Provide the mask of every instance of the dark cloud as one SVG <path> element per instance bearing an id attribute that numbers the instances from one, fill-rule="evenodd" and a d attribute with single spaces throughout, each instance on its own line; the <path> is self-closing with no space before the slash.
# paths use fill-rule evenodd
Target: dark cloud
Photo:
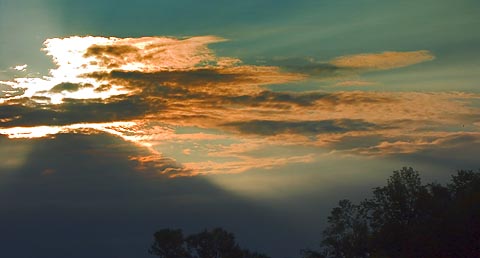
<path id="1" fill-rule="evenodd" d="M 62 91 L 73 92 L 77 91 L 83 88 L 89 88 L 94 86 L 90 84 L 86 84 L 65 82 L 57 85 L 50 89 L 50 92 L 55 93 L 61 93 Z"/>
<path id="2" fill-rule="evenodd" d="M 84 55 L 84 57 L 88 58 L 89 57 L 100 57 L 107 56 L 120 57 L 125 54 L 134 53 L 140 51 L 140 49 L 136 47 L 129 45 L 96 45 L 96 44 L 89 47 Z"/>
<path id="3" fill-rule="evenodd" d="M 279 108 L 286 104 L 302 106 L 310 106 L 315 105 L 316 101 L 321 100 L 329 99 L 333 96 L 331 94 L 318 92 L 304 93 L 272 92 L 274 91 L 263 91 L 259 93 L 252 95 L 229 96 L 222 99 L 218 101 L 222 103 L 237 105 L 254 106 L 258 106 L 265 105 L 269 103 L 273 106 L 278 105 Z"/>
<path id="4" fill-rule="evenodd" d="M 276 58 L 268 60 L 261 60 L 270 65 L 277 66 L 287 71 L 305 74 L 312 76 L 320 77 L 325 79 L 337 77 L 355 73 L 358 70 L 349 68 L 339 67 L 329 63 L 317 61 L 311 58 Z"/>
<path id="5" fill-rule="evenodd" d="M 126 55 L 132 55 L 133 53 L 135 59 L 139 59 L 140 57 L 139 53 L 140 49 L 136 47 L 129 45 L 91 45 L 83 56 L 84 58 L 94 57 L 96 61 L 93 61 L 89 64 L 93 65 L 97 65 L 102 67 L 113 68 L 117 68 L 130 62 L 129 58 L 126 58 Z"/>
<path id="6" fill-rule="evenodd" d="M 90 100 L 64 99 L 64 103 L 57 105 L 42 105 L 35 103 L 20 103 L 5 105 L 0 105 L 0 118 L 5 121 L 0 123 L 0 127 L 32 126 L 43 125 L 65 125 L 78 123 L 95 122 L 108 122 L 141 118 L 153 111 L 149 106 L 155 104 L 155 111 L 158 112 L 162 109 L 161 103 L 150 103 L 139 97 L 116 96 L 111 98 L 106 102 L 96 99 Z M 31 100 L 25 99 L 26 102 L 30 102 Z"/>
<path id="7" fill-rule="evenodd" d="M 304 232 L 295 232 L 294 228 L 298 228 L 298 223 L 292 223 L 295 218 L 290 214 L 280 214 L 230 193 L 216 186 L 203 177 L 167 179 L 154 168 L 138 171 L 136 162 L 128 157 L 147 152 L 118 138 L 103 134 L 92 135 L 70 134 L 60 134 L 54 139 L 22 139 L 10 140 L 0 136 L 0 154 L 8 151 L 11 156 L 25 158 L 7 169 L 4 164 L 0 164 L 0 202 L 3 206 L 0 212 L 1 243 L 9 243 L 2 246 L 2 254 L 10 258 L 47 257 L 52 258 L 68 257 L 77 258 L 90 257 L 94 258 L 107 257 L 129 258 L 134 257 L 150 257 L 147 250 L 152 240 L 152 235 L 155 230 L 166 227 L 178 227 L 190 232 L 197 232 L 206 227 L 222 226 L 235 233 L 238 239 L 248 247 L 278 255 L 282 252 L 296 253 L 306 241 Z M 289 243 L 288 248 L 278 249 L 277 243 Z M 292 234 L 298 237 L 296 241 L 291 240 Z"/>
<path id="8" fill-rule="evenodd" d="M 22 95 L 25 93 L 25 89 L 21 88 L 14 88 L 8 85 L 2 84 L 0 81 L 0 98 L 9 98 Z"/>
<path id="9" fill-rule="evenodd" d="M 100 87 L 95 88 L 95 92 L 99 92 L 106 91 L 110 90 L 112 87 L 112 85 L 108 84 L 103 84 L 99 86 Z"/>
<path id="10" fill-rule="evenodd" d="M 249 134 L 272 135 L 287 133 L 307 135 L 313 135 L 325 133 L 342 133 L 350 131 L 361 131 L 377 129 L 380 127 L 376 125 L 362 120 L 346 119 L 341 119 L 337 120 L 306 121 L 279 121 L 257 120 L 242 122 L 236 122 L 224 124 L 223 126 L 232 127 L 243 133 Z"/>
<path id="11" fill-rule="evenodd" d="M 127 86 L 131 85 L 135 88 L 146 84 L 149 85 L 152 83 L 159 84 L 174 84 L 180 87 L 209 86 L 214 86 L 223 83 L 238 83 L 255 82 L 256 79 L 247 74 L 243 74 L 238 72 L 227 72 L 216 69 L 196 69 L 198 70 L 178 71 L 168 71 L 150 72 L 130 71 L 116 70 L 107 73 L 103 72 L 97 72 L 84 75 L 85 77 L 94 78 L 100 80 L 106 80 L 112 82 L 120 82 Z"/>
<path id="12" fill-rule="evenodd" d="M 303 92 L 299 93 L 291 92 L 279 92 L 264 90 L 256 90 L 247 94 L 237 88 L 244 87 L 243 83 L 253 83 L 256 79 L 249 74 L 237 72 L 227 73 L 214 69 L 200 69 L 192 71 L 164 71 L 151 73 L 141 72 L 132 72 L 116 70 L 109 73 L 99 72 L 85 75 L 86 77 L 93 78 L 111 83 L 118 83 L 132 90 L 142 90 L 142 95 L 161 96 L 170 99 L 194 99 L 203 100 L 207 104 L 225 104 L 249 106 L 260 106 L 267 105 L 275 107 L 285 108 L 287 104 L 302 106 L 310 106 L 315 105 L 317 101 L 322 101 L 332 105 L 389 102 L 395 101 L 393 98 L 385 96 L 375 96 L 358 92 L 350 93 Z M 227 91 L 221 88 L 222 83 L 232 86 Z M 203 89 L 197 89 L 194 87 L 203 87 Z M 105 86 L 106 89 L 110 88 Z"/>
<path id="13" fill-rule="evenodd" d="M 35 103 L 43 101 L 49 102 L 51 99 L 50 97 L 44 96 L 32 96 L 31 99 Z M 9 102 L 13 102 L 15 101 L 11 101 Z"/>

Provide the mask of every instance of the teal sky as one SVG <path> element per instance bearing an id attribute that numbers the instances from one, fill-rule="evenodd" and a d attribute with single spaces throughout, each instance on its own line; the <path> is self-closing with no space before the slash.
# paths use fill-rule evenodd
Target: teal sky
<path id="1" fill-rule="evenodd" d="M 374 186 L 382 185 L 391 172 L 409 165 L 420 171 L 424 181 L 446 181 L 455 169 L 477 169 L 480 146 L 480 2 L 473 0 L 428 0 L 406 1 L 340 0 L 253 1 L 114 0 L 0 0 L 0 203 L 7 209 L 0 212 L 0 226 L 8 232 L 0 240 L 10 242 L 10 258 L 31 257 L 32 253 L 47 257 L 145 257 L 151 234 L 160 227 L 179 227 L 191 232 L 207 227 L 222 226 L 236 233 L 241 243 L 278 258 L 298 257 L 298 250 L 317 243 L 330 210 L 339 199 L 362 200 Z M 68 249 L 79 248 L 79 243 L 86 243 L 82 250 L 96 250 L 96 256 L 86 251 L 71 256 Z M 24 237 L 36 228 L 34 236 L 38 241 Z M 70 232 L 77 235 L 71 239 L 64 238 Z M 14 253 L 26 245 L 30 248 Z"/>
<path id="2" fill-rule="evenodd" d="M 402 2 L 382 1 L 245 1 L 238 2 L 224 1 L 137 1 L 86 1 L 54 0 L 16 1 L 2 0 L 1 5 L 1 21 L 0 32 L 2 36 L 1 67 L 8 68 L 14 63 L 30 64 L 32 70 L 42 71 L 52 63 L 38 50 L 46 38 L 76 35 L 92 35 L 130 37 L 167 35 L 174 36 L 216 35 L 229 39 L 229 42 L 212 46 L 218 53 L 236 57 L 255 64 L 260 58 L 288 57 L 292 58 L 307 57 L 325 61 L 340 55 L 385 51 L 409 51 L 423 49 L 432 51 L 437 58 L 434 62 L 415 67 L 382 73 L 367 74 L 368 78 L 382 83 L 390 90 L 445 90 L 478 91 L 476 84 L 479 78 L 480 56 L 480 36 L 477 32 L 479 25 L 478 13 L 480 9 L 478 1 L 427 0 Z"/>

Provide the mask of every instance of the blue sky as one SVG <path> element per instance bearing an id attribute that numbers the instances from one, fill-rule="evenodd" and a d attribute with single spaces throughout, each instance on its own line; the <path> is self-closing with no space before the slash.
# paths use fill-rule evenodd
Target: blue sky
<path id="1" fill-rule="evenodd" d="M 277 257 L 296 257 L 299 249 L 316 244 L 330 210 L 340 198 L 363 199 L 374 186 L 382 185 L 393 170 L 409 165 L 421 171 L 425 181 L 445 181 L 455 169 L 475 169 L 479 166 L 476 154 L 480 148 L 480 35 L 477 31 L 480 24 L 478 1 L 325 1 L 140 1 L 0 0 L 0 201 L 6 209 L 0 212 L 0 225 L 8 231 L 0 240 L 9 242 L 9 257 L 29 257 L 34 253 L 47 257 L 146 257 L 151 234 L 160 227 L 180 227 L 191 233 L 207 227 L 222 226 L 236 233 L 242 244 Z M 83 250 L 74 256 L 68 254 L 72 248 Z M 34 227 L 33 238 L 26 237 Z"/>

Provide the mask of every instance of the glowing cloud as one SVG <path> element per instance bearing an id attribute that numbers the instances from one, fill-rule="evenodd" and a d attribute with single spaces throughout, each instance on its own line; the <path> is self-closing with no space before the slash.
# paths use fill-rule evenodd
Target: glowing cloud
<path id="1" fill-rule="evenodd" d="M 113 122 L 111 123 L 90 123 L 74 124 L 63 126 L 45 126 L 23 127 L 0 128 L 0 134 L 6 135 L 9 138 L 40 138 L 48 136 L 54 136 L 55 134 L 64 133 L 75 132 L 90 133 L 93 131 L 91 130 L 105 132 L 124 138 L 125 140 L 129 140 L 133 141 L 134 137 L 130 137 L 126 134 L 121 132 L 129 131 L 127 130 L 137 125 L 133 122 Z"/>
<path id="2" fill-rule="evenodd" d="M 335 84 L 335 86 L 369 86 L 377 84 L 374 82 L 358 80 L 344 80 L 346 81 L 341 81 Z"/>
<path id="3" fill-rule="evenodd" d="M 26 68 L 29 66 L 26 64 L 22 65 L 18 65 L 13 67 L 11 67 L 11 69 L 19 71 L 26 71 Z"/>
<path id="4" fill-rule="evenodd" d="M 127 73 L 134 73 L 141 77 L 154 76 L 161 84 L 176 85 L 193 75 L 190 82 L 197 80 L 206 86 L 210 83 L 220 82 L 213 79 L 220 76 L 226 84 L 224 88 L 237 88 L 234 84 L 242 81 L 247 86 L 254 86 L 245 91 L 255 90 L 255 86 L 264 84 L 281 83 L 303 79 L 302 75 L 280 72 L 277 67 L 259 66 L 242 66 L 239 59 L 227 57 L 218 57 L 208 48 L 208 44 L 225 41 L 225 39 L 213 36 L 203 36 L 180 39 L 164 37 L 122 38 L 110 37 L 76 37 L 46 39 L 43 49 L 53 60 L 57 67 L 49 71 L 49 75 L 41 78 L 17 78 L 12 81 L 0 81 L 2 83 L 11 87 L 18 94 L 12 94 L 0 99 L 0 103 L 10 99 L 31 98 L 41 98 L 48 103 L 55 104 L 62 104 L 64 99 L 107 99 L 114 96 L 133 93 L 137 87 L 131 87 L 128 81 L 117 80 L 118 85 L 111 80 L 104 84 L 100 77 L 104 77 L 112 73 L 124 73 L 131 82 L 135 74 L 130 75 Z"/>
<path id="5" fill-rule="evenodd" d="M 328 92 L 317 91 L 301 92 L 282 92 L 270 90 L 266 86 L 302 81 L 318 72 L 359 71 L 382 70 L 402 67 L 434 59 L 429 51 L 390 52 L 341 56 L 328 63 L 316 63 L 306 69 L 288 69 L 271 65 L 248 65 L 233 57 L 218 57 L 207 45 L 226 40 L 215 36 L 183 38 L 159 37 L 125 38 L 87 36 L 47 39 L 44 49 L 57 66 L 46 76 L 39 78 L 17 78 L 0 83 L 6 85 L 0 97 L 0 133 L 10 138 L 28 138 L 53 137 L 57 134 L 68 133 L 90 134 L 103 132 L 133 143 L 143 151 L 130 157 L 140 171 L 155 169 L 161 174 L 173 177 L 227 173 L 240 173 L 256 169 L 270 169 L 292 163 L 305 163 L 314 161 L 319 153 L 338 153 L 374 156 L 412 153 L 439 146 L 450 146 L 463 136 L 478 140 L 479 109 L 471 103 L 480 99 L 479 94 L 454 92 L 439 92 L 435 93 L 346 91 Z M 373 83 L 347 77 L 339 79 L 338 86 L 365 86 Z M 283 155 L 270 151 L 276 148 L 303 148 L 306 152 Z"/>
<path id="6" fill-rule="evenodd" d="M 431 52 L 424 50 L 419 51 L 403 52 L 393 52 L 371 53 L 343 56 L 333 59 L 329 63 L 337 67 L 357 69 L 368 69 L 383 70 L 403 67 L 427 61 L 433 60 L 435 57 Z"/>

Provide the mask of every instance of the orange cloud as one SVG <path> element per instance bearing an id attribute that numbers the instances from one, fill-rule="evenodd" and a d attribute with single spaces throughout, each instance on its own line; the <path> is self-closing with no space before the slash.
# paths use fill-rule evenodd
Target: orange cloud
<path id="1" fill-rule="evenodd" d="M 49 76 L 37 78 L 16 78 L 11 81 L 0 82 L 11 87 L 13 92 L 4 97 L 0 97 L 0 103 L 10 100 L 25 98 L 35 101 L 51 104 L 62 104 L 65 99 L 99 99 L 106 100 L 110 98 L 127 94 L 135 94 L 142 91 L 141 86 L 147 84 L 151 86 L 152 83 L 175 87 L 195 87 L 197 92 L 211 92 L 228 94 L 233 91 L 240 94 L 248 94 L 261 91 L 259 86 L 264 85 L 284 83 L 304 79 L 304 74 L 282 72 L 278 67 L 268 66 L 262 66 L 242 65 L 240 60 L 230 57 L 218 57 L 207 45 L 224 41 L 225 39 L 213 36 L 203 36 L 179 39 L 167 37 L 118 38 L 113 37 L 75 37 L 46 39 L 43 49 L 53 60 L 57 67 L 49 71 Z"/>
<path id="2" fill-rule="evenodd" d="M 196 69 L 200 67 L 219 66 L 230 65 L 240 61 L 238 59 L 217 57 L 207 46 L 209 44 L 225 41 L 225 39 L 214 36 L 200 36 L 195 37 L 180 39 L 168 37 L 117 38 L 109 38 L 107 42 L 100 42 L 88 46 L 83 55 L 85 61 L 88 61 L 87 67 L 94 66 L 103 69 L 119 69 L 129 71 L 153 72 L 158 71 L 187 70 Z M 50 51 L 54 51 L 55 47 L 47 42 L 47 47 Z"/>
<path id="3" fill-rule="evenodd" d="M 156 152 L 151 153 L 143 155 L 131 156 L 129 158 L 130 161 L 135 162 L 136 165 L 135 169 L 140 172 L 150 172 L 155 171 L 161 175 L 166 175 L 170 177 L 173 177 L 178 174 L 185 175 L 191 172 L 182 165 L 177 163 L 175 160 L 164 156 Z"/>
<path id="4" fill-rule="evenodd" d="M 453 133 L 447 132 L 441 132 L 436 135 L 436 137 L 419 138 L 417 137 L 408 139 L 392 141 L 382 141 L 377 145 L 366 147 L 349 149 L 348 152 L 358 154 L 370 156 L 379 156 L 403 154 L 409 154 L 430 149 L 446 149 L 461 146 L 466 143 L 473 144 L 480 144 L 480 132 L 457 132 Z"/>
<path id="5" fill-rule="evenodd" d="M 341 81 L 336 83 L 335 86 L 369 86 L 374 85 L 377 83 L 369 81 L 355 80 L 344 80 L 346 81 Z"/>
<path id="6" fill-rule="evenodd" d="M 403 52 L 396 52 L 370 53 L 351 55 L 338 57 L 330 61 L 329 63 L 337 67 L 345 68 L 360 69 L 368 69 L 383 70 L 403 67 L 427 61 L 433 60 L 435 57 L 431 52 L 424 50 L 419 51 Z"/>
<path id="7" fill-rule="evenodd" d="M 216 173 L 239 173 L 254 169 L 268 169 L 292 163 L 312 162 L 317 154 L 332 151 L 338 153 L 365 155 L 388 155 L 417 152 L 435 146 L 452 146 L 454 136 L 450 132 L 477 137 L 471 132 L 478 131 L 479 109 L 471 103 L 480 99 L 480 94 L 453 92 L 422 93 L 418 92 L 317 91 L 303 92 L 283 92 L 268 90 L 265 86 L 294 82 L 306 79 L 309 73 L 293 69 L 288 72 L 278 66 L 244 64 L 234 57 L 218 57 L 207 45 L 225 40 L 213 35 L 178 39 L 166 37 L 123 38 L 90 37 L 74 37 L 46 40 L 44 49 L 53 59 L 57 67 L 51 70 L 48 76 L 37 78 L 17 78 L 2 83 L 10 87 L 8 94 L 0 95 L 0 133 L 11 138 L 27 138 L 50 137 L 62 133 L 90 133 L 104 132 L 134 143 L 145 151 L 130 158 L 139 171 L 154 170 L 169 176 L 186 176 Z M 307 67 L 312 73 L 325 70 L 332 73 L 350 70 L 380 70 L 396 68 L 431 60 L 435 57 L 429 51 L 414 51 L 342 56 L 330 62 Z M 166 146 L 182 145 L 173 153 L 192 158 L 182 164 L 158 151 Z M 282 155 L 268 151 L 277 148 L 302 148 L 308 154 Z M 343 79 L 337 86 L 365 86 L 371 82 Z M 190 162 L 205 157 L 212 161 Z M 190 128 L 185 132 L 179 133 L 178 128 Z"/>

